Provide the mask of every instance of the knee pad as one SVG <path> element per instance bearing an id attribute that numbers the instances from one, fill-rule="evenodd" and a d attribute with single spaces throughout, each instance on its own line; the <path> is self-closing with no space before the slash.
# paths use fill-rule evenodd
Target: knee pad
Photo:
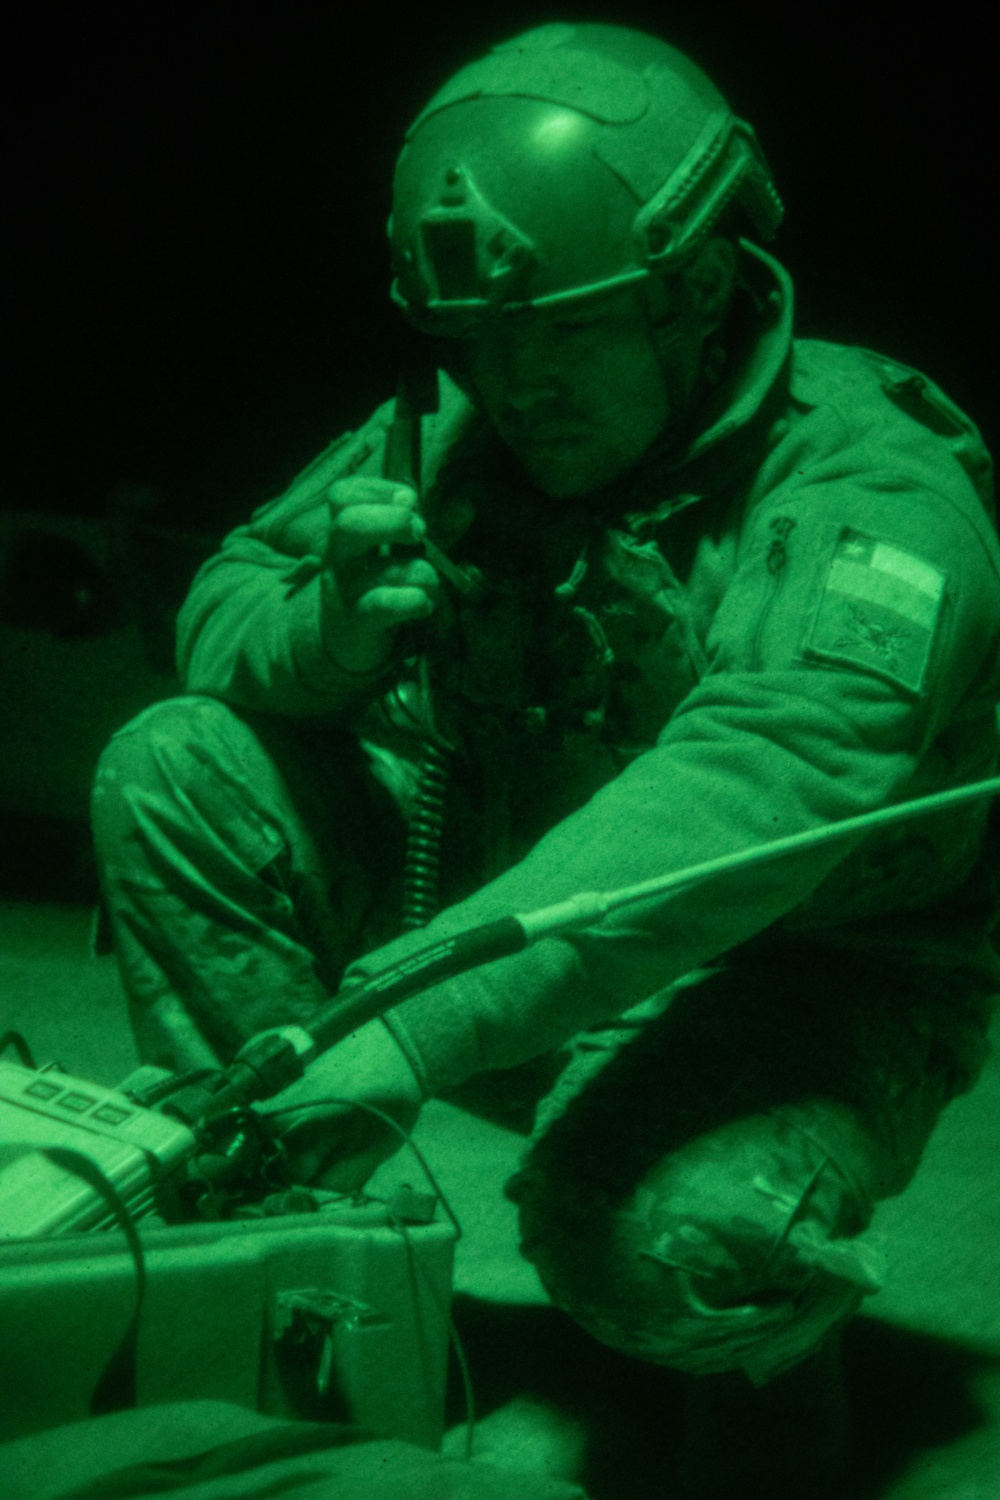
<path id="1" fill-rule="evenodd" d="M 625 1205 L 613 1205 L 599 1189 L 575 1177 L 571 1166 L 531 1152 L 505 1190 L 520 1209 L 523 1255 L 534 1263 L 552 1300 L 600 1341 L 635 1357 L 699 1375 L 741 1369 L 759 1386 L 808 1355 L 832 1329 L 854 1313 L 865 1295 L 877 1290 L 884 1280 L 884 1255 L 877 1239 L 866 1231 L 874 1206 L 878 1156 L 862 1125 L 847 1107 L 815 1101 L 733 1121 L 713 1129 L 667 1156 L 646 1174 Z"/>

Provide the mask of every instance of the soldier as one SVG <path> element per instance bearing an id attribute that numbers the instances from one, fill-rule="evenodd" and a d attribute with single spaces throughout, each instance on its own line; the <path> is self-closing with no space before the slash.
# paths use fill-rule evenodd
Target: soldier
<path id="1" fill-rule="evenodd" d="M 176 1069 L 228 1059 L 257 1030 L 309 1017 L 341 988 L 443 935 L 588 890 L 612 889 L 992 773 L 997 761 L 1000 588 L 989 457 L 974 426 L 928 378 L 868 350 L 794 338 L 792 280 L 766 249 L 784 213 L 756 138 L 700 70 L 662 40 L 616 26 L 550 24 L 497 47 L 448 81 L 410 128 L 396 168 L 389 230 L 398 304 L 440 386 L 410 485 L 397 451 L 405 410 L 390 400 L 233 533 L 197 576 L 178 620 L 183 697 L 154 705 L 114 736 L 99 765 L 92 810 L 104 892 L 141 1056 Z M 690 1495 L 833 1493 L 847 1463 L 833 1407 L 810 1429 L 801 1397 L 798 1457 L 780 1440 L 797 1392 L 835 1388 L 838 1331 L 881 1277 L 864 1238 L 876 1202 L 908 1184 L 943 1105 L 978 1077 L 997 972 L 983 802 L 653 900 L 431 988 L 369 1023 L 315 1062 L 288 1102 L 332 1093 L 380 1107 L 410 1128 L 425 1100 L 487 1073 L 514 1080 L 541 1058 L 551 1081 L 508 1194 L 519 1206 L 523 1250 L 555 1302 L 606 1346 L 686 1373 L 708 1437 L 685 1469 Z M 358 1111 L 310 1111 L 289 1130 L 303 1179 L 351 1190 L 399 1145 Z"/>

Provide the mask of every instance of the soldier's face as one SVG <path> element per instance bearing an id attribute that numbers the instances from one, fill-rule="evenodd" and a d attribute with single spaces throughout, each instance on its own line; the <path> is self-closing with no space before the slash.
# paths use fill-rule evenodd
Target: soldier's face
<path id="1" fill-rule="evenodd" d="M 640 459 L 671 415 L 668 397 L 647 327 L 640 298 L 633 288 L 626 288 L 610 297 L 555 313 L 531 313 L 468 343 L 465 363 L 493 426 L 542 490 L 555 497 L 583 496 L 623 475 Z M 696 369 L 698 349 L 687 351 Z M 677 351 L 686 365 L 685 350 Z"/>

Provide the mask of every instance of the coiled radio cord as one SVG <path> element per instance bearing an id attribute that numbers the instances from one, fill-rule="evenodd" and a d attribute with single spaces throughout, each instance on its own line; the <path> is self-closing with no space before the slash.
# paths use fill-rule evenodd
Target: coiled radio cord
<path id="1" fill-rule="evenodd" d="M 438 912 L 441 847 L 445 816 L 444 807 L 449 775 L 450 746 L 438 737 L 425 739 L 418 771 L 419 777 L 414 813 L 410 823 L 404 871 L 402 928 L 404 932 L 424 927 Z"/>
<path id="2" fill-rule="evenodd" d="M 401 924 L 403 932 L 422 928 L 436 915 L 439 908 L 439 888 L 442 840 L 445 822 L 445 802 L 450 773 L 450 763 L 455 747 L 440 731 L 435 715 L 427 656 L 421 656 L 417 680 L 406 685 L 397 684 L 391 694 L 397 711 L 419 734 L 422 748 L 417 770 L 417 785 L 409 828 L 404 866 Z"/>

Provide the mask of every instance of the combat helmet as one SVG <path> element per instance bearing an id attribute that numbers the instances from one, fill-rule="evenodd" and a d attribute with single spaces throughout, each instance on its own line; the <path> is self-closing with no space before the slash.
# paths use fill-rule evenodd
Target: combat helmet
<path id="1" fill-rule="evenodd" d="M 614 25 L 554 23 L 525 32 L 459 70 L 433 97 L 408 130 L 396 166 L 388 227 L 394 276 L 390 296 L 412 327 L 443 339 L 474 337 L 483 320 L 590 301 L 633 283 L 640 284 L 653 327 L 657 325 L 664 281 L 683 271 L 727 212 L 735 208 L 755 239 L 773 239 L 784 212 L 753 128 L 735 115 L 709 78 L 686 56 L 656 36 Z"/>

